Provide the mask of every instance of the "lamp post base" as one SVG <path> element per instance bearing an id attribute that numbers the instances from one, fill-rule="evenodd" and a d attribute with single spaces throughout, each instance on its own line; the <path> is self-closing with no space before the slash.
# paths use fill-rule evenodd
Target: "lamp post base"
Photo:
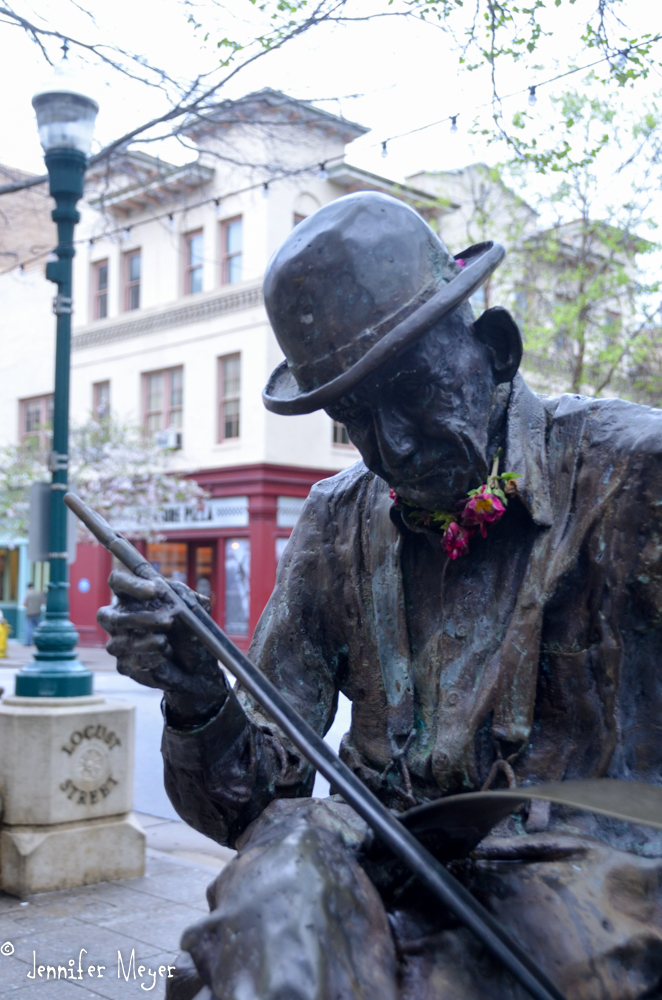
<path id="1" fill-rule="evenodd" d="M 15 676 L 15 692 L 16 696 L 32 697 L 65 698 L 91 695 L 93 688 L 93 673 L 74 658 L 58 669 L 56 664 L 51 664 L 33 662 L 25 667 Z"/>
<path id="2" fill-rule="evenodd" d="M 34 640 L 38 650 L 33 661 L 22 668 L 15 677 L 15 692 L 16 696 L 60 698 L 77 697 L 91 695 L 93 688 L 93 673 L 78 661 L 74 648 L 78 639 L 78 634 L 66 614 L 48 612 L 35 633 Z"/>

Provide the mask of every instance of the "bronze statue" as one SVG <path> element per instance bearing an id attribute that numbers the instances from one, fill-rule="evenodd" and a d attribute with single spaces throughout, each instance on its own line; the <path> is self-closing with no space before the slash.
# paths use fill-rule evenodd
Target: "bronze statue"
<path id="1" fill-rule="evenodd" d="M 286 361 L 273 373 L 263 399 L 277 413 L 303 413 L 320 407 L 345 424 L 364 461 L 313 488 L 281 563 L 275 590 L 256 631 L 250 655 L 320 734 L 330 728 L 340 690 L 352 701 L 352 722 L 340 754 L 359 777 L 394 811 L 484 787 L 606 776 L 662 784 L 662 654 L 662 412 L 616 400 L 536 397 L 517 373 L 522 351 L 519 329 L 505 309 L 489 309 L 476 321 L 467 299 L 504 257 L 499 245 L 481 244 L 453 258 L 420 217 L 400 201 L 362 192 L 332 202 L 297 227 L 269 263 L 264 300 Z M 99 613 L 121 672 L 165 691 L 163 751 L 167 792 L 183 820 L 240 853 L 209 889 L 210 917 L 187 931 L 182 942 L 196 964 L 172 992 L 173 1000 L 192 996 L 206 983 L 217 1000 L 518 1000 L 526 993 L 374 843 L 364 823 L 338 798 L 311 800 L 313 769 L 243 690 L 230 691 L 215 661 L 184 629 L 151 584 L 117 571 L 110 579 L 120 603 Z M 509 816 L 452 870 L 535 957 L 570 1000 L 640 1000 L 662 996 L 662 832 L 534 802 L 527 812 Z"/>

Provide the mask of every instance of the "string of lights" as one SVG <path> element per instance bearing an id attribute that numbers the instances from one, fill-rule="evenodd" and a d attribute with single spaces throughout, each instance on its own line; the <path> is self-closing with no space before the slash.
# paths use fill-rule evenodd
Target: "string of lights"
<path id="1" fill-rule="evenodd" d="M 558 74 L 550 78 L 498 98 L 499 103 L 528 93 L 528 104 L 534 106 L 537 102 L 537 94 L 538 90 L 566 77 L 585 71 L 606 62 L 615 62 L 619 70 L 624 71 L 630 52 L 643 48 L 662 40 L 662 33 L 644 42 L 618 51 L 618 55 L 608 55 L 587 64 L 573 68 Z M 450 131 L 455 134 L 458 130 L 456 121 L 461 115 L 458 113 L 392 136 L 373 144 L 366 148 L 374 148 L 381 145 L 383 158 L 388 155 L 388 143 L 398 140 L 447 122 L 451 122 Z M 494 102 L 486 102 L 480 105 L 476 106 L 475 110 L 481 110 L 492 106 Z"/>
<path id="2" fill-rule="evenodd" d="M 311 164 L 266 181 L 259 181 L 227 193 L 222 196 L 217 195 L 177 208 L 173 208 L 126 225 L 121 225 L 93 237 L 84 237 L 74 241 L 72 245 L 93 244 L 99 240 L 108 239 L 121 234 L 128 236 L 133 229 L 157 221 L 167 220 L 168 228 L 174 229 L 174 216 L 213 203 L 215 204 L 217 215 L 221 215 L 221 207 L 223 200 L 261 188 L 264 198 L 268 197 L 273 184 L 306 174 L 316 173 L 319 180 L 328 180 L 328 167 L 334 163 L 344 161 L 344 155 L 340 154 L 322 162 Z M 528 94 L 528 104 L 533 107 L 537 102 L 537 93 L 540 89 L 569 76 L 585 71 L 606 62 L 615 62 L 619 70 L 624 70 L 631 52 L 662 40 L 662 33 L 644 42 L 618 51 L 617 56 L 608 55 L 585 65 L 578 66 L 499 98 L 499 102 Z M 388 157 L 388 144 L 450 121 L 450 133 L 458 133 L 457 121 L 460 116 L 459 112 L 370 144 L 367 149 L 381 147 L 381 156 Z M 26 266 L 45 258 L 53 252 L 51 248 L 0 271 L 0 275 L 17 270 L 24 273 Z M 475 107 L 479 110 L 492 106 L 492 101 Z"/>

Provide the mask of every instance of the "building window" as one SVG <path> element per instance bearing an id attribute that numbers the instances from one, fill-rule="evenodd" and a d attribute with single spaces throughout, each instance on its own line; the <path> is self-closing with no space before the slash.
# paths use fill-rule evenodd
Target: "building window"
<path id="1" fill-rule="evenodd" d="M 239 353 L 219 358 L 219 429 L 218 438 L 219 442 L 240 436 L 240 366 L 241 358 Z"/>
<path id="2" fill-rule="evenodd" d="M 185 265 L 184 288 L 185 294 L 195 294 L 201 292 L 203 287 L 203 231 L 198 231 L 185 235 Z"/>
<path id="3" fill-rule="evenodd" d="M 345 425 L 338 421 L 333 420 L 332 429 L 332 441 L 334 445 L 342 445 L 353 446 L 351 442 Z"/>
<path id="4" fill-rule="evenodd" d="M 20 436 L 22 440 L 30 438 L 40 445 L 45 446 L 50 438 L 53 419 L 53 394 L 19 400 L 19 418 Z"/>
<path id="5" fill-rule="evenodd" d="M 242 281 L 242 254 L 243 244 L 242 217 L 225 220 L 221 224 L 222 252 L 222 284 L 236 283 Z"/>
<path id="6" fill-rule="evenodd" d="M 124 281 L 125 285 L 124 294 L 124 307 L 125 311 L 137 310 L 140 306 L 141 261 L 141 250 L 134 250 L 124 255 Z"/>
<path id="7" fill-rule="evenodd" d="M 108 260 L 104 260 L 93 263 L 92 267 L 93 271 L 92 275 L 93 281 L 93 319 L 101 319 L 106 318 L 108 314 Z"/>
<path id="8" fill-rule="evenodd" d="M 308 216 L 295 212 L 293 215 L 293 229 Z"/>
<path id="9" fill-rule="evenodd" d="M 243 636 L 248 634 L 250 602 L 250 542 L 248 539 L 225 539 L 225 631 L 233 635 Z"/>
<path id="10" fill-rule="evenodd" d="M 285 551 L 287 545 L 289 541 L 289 537 L 277 537 L 275 540 L 275 547 L 276 561 L 277 567 L 280 563 L 280 561 Z"/>
<path id="11" fill-rule="evenodd" d="M 144 428 L 148 434 L 173 428 L 178 429 L 182 427 L 183 402 L 183 367 L 179 367 L 165 370 L 143 374 L 144 422 Z"/>
<path id="12" fill-rule="evenodd" d="M 110 381 L 103 381 L 93 384 L 93 414 L 96 420 L 102 420 L 110 415 Z"/>
<path id="13" fill-rule="evenodd" d="M 187 582 L 187 557 L 188 547 L 186 543 L 160 542 L 162 543 L 148 543 L 146 547 L 146 557 L 148 562 L 163 576 L 167 579 L 183 583 Z"/>
<path id="14" fill-rule="evenodd" d="M 12 549 L 4 548 L 0 548 L 0 601 L 4 603 L 18 603 L 19 591 L 18 592 L 19 572 L 19 549 L 17 547 Z"/>

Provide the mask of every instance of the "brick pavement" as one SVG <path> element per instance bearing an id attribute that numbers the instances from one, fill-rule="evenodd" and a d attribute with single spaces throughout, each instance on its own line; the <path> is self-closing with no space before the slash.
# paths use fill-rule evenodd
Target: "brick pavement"
<path id="1" fill-rule="evenodd" d="M 146 994 L 163 999 L 168 965 L 174 964 L 182 931 L 207 913 L 205 888 L 235 853 L 213 842 L 184 823 L 136 812 L 147 838 L 146 876 L 30 896 L 22 900 L 0 892 L 0 998 L 11 1000 L 100 1000 L 132 1000 Z M 115 660 L 101 648 L 81 648 L 78 658 L 95 672 L 115 671 Z M 7 658 L 0 660 L 0 668 L 17 668 L 33 658 L 34 649 L 10 641 Z M 49 965 L 60 972 L 60 979 L 46 978 Z M 83 979 L 77 979 L 80 949 L 86 949 L 82 956 Z M 44 966 L 42 976 L 28 977 L 35 969 Z M 87 971 L 92 964 L 96 969 L 91 977 Z M 76 979 L 71 980 L 70 959 Z M 118 951 L 124 965 L 118 965 Z"/>
<path id="2" fill-rule="evenodd" d="M 30 896 L 22 900 L 0 892 L 0 997 L 10 1000 L 100 1000 L 132 1000 L 147 993 L 163 998 L 168 965 L 173 965 L 182 931 L 208 912 L 205 895 L 207 885 L 235 853 L 210 841 L 185 825 L 138 813 L 148 838 L 146 876 Z M 87 949 L 82 956 L 83 979 L 77 978 L 80 949 Z M 46 978 L 49 965 L 60 972 L 60 979 Z M 13 955 L 3 955 L 8 943 L 14 948 Z M 34 977 L 35 962 L 37 973 L 41 964 L 46 969 Z M 70 960 L 76 979 L 70 979 Z M 90 977 L 88 970 L 91 964 L 96 968 Z M 131 966 L 131 952 L 136 958 Z"/>

